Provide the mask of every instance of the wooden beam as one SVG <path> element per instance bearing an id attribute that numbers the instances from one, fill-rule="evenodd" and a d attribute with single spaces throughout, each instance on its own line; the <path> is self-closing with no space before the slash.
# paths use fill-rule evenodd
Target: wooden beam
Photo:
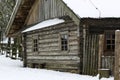
<path id="1" fill-rule="evenodd" d="M 101 59 L 104 49 L 103 50 L 104 42 L 104 35 L 100 34 L 102 35 L 99 35 L 99 54 L 98 65 L 98 69 L 102 68 L 101 67 Z"/>
<path id="2" fill-rule="evenodd" d="M 12 27 L 10 29 L 7 35 L 12 37 L 14 37 L 19 34 L 20 32 L 19 32 L 21 30 L 21 28 L 23 28 L 24 27 L 24 24 L 28 14 L 29 14 L 29 12 L 32 6 L 36 0 L 22 0 L 21 4 L 20 5 L 16 14 L 15 14 L 16 15 L 14 19 L 14 22 L 12 23 L 12 25 L 11 25 Z M 13 26 L 12 26 L 13 25 Z"/>

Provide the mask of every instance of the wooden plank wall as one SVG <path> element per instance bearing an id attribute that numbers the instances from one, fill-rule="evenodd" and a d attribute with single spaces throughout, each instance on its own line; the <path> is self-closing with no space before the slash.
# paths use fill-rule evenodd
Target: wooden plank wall
<path id="1" fill-rule="evenodd" d="M 45 20 L 58 17 L 65 16 L 66 16 L 66 15 L 71 17 L 76 23 L 77 24 L 79 25 L 80 18 L 79 20 L 78 16 L 75 15 L 72 11 L 73 10 L 70 10 L 62 0 L 36 0 L 36 2 L 32 8 L 29 15 L 27 20 L 26 23 L 28 25 L 43 21 L 44 20 Z"/>
<path id="2" fill-rule="evenodd" d="M 80 59 L 78 55 L 78 49 L 77 32 L 77 27 L 74 23 L 73 21 L 69 21 L 67 22 L 66 22 L 62 24 L 41 29 L 36 31 L 30 32 L 27 33 L 26 38 L 26 42 L 27 42 L 26 44 L 27 48 L 26 46 L 27 56 L 27 64 L 29 67 L 33 64 L 38 64 L 37 66 L 41 67 L 39 66 L 44 63 L 46 63 L 45 68 L 50 69 L 65 71 L 70 71 L 74 72 L 79 73 L 79 67 Z M 61 51 L 60 42 L 61 44 L 60 39 L 60 34 L 62 33 L 67 33 L 69 37 L 68 37 L 69 39 L 68 44 L 69 42 L 68 46 L 69 44 L 69 50 L 67 51 Z M 33 53 L 33 43 L 32 43 L 34 38 L 38 38 L 39 42 L 38 41 L 39 47 L 39 51 L 35 53 L 34 51 Z"/>
<path id="3" fill-rule="evenodd" d="M 98 71 L 98 54 L 99 40 L 99 35 L 97 34 L 86 34 L 88 35 L 84 36 L 84 43 L 83 58 L 83 74 L 90 75 L 96 75 Z"/>
<path id="4" fill-rule="evenodd" d="M 101 68 L 104 69 L 110 69 L 111 72 L 110 72 L 112 76 L 114 73 L 114 63 L 115 57 L 113 56 L 102 56 L 101 59 Z"/>

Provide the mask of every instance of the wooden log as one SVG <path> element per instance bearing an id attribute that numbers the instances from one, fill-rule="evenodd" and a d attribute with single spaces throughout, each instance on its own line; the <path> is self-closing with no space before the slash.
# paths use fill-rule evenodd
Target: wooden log
<path id="1" fill-rule="evenodd" d="M 103 52 L 104 48 L 103 50 L 104 42 L 104 35 L 99 35 L 99 54 L 98 65 L 98 69 L 100 69 L 102 64 L 101 63 L 101 59 Z"/>

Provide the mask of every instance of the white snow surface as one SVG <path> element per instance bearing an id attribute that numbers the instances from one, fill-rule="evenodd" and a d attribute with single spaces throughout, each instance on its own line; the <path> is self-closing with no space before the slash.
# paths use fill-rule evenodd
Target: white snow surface
<path id="1" fill-rule="evenodd" d="M 6 44 L 8 44 L 8 38 L 3 38 L 3 42 L 2 40 L 1 43 Z M 11 41 L 12 45 L 14 42 L 12 38 Z"/>
<path id="2" fill-rule="evenodd" d="M 34 30 L 39 29 L 50 26 L 62 23 L 65 21 L 63 19 L 55 18 L 53 19 L 51 19 L 43 21 L 39 23 L 34 26 L 27 29 L 23 31 L 23 33 L 26 32 Z"/>
<path id="3" fill-rule="evenodd" d="M 99 16 L 102 17 L 120 17 L 120 0 L 63 0 L 68 6 L 69 7 L 79 16 L 82 17 L 89 17 L 98 18 Z"/>
<path id="4" fill-rule="evenodd" d="M 1 42 L 1 43 L 6 44 L 8 43 L 8 38 L 7 38 L 2 41 Z"/>
<path id="5" fill-rule="evenodd" d="M 84 75 L 75 74 L 69 73 L 61 72 L 49 70 L 41 69 L 24 68 L 22 66 L 22 61 L 17 60 L 13 60 L 9 58 L 7 58 L 3 55 L 0 55 L 0 80 L 99 80 L 98 77 L 99 76 L 93 76 L 95 77 Z M 112 77 L 108 78 L 103 78 L 100 80 L 114 80 L 114 78 Z"/>

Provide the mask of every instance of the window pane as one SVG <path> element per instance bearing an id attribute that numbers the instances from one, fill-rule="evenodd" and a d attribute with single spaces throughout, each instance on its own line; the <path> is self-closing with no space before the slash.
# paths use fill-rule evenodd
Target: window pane
<path id="1" fill-rule="evenodd" d="M 63 49 L 61 50 L 64 50 L 64 46 L 60 47 Z"/>
<path id="2" fill-rule="evenodd" d="M 65 45 L 67 45 L 67 41 L 68 40 L 64 41 Z"/>
<path id="3" fill-rule="evenodd" d="M 107 45 L 107 50 L 110 50 L 111 49 L 111 45 Z"/>
<path id="4" fill-rule="evenodd" d="M 35 49 L 32 50 L 35 52 Z"/>
<path id="5" fill-rule="evenodd" d="M 112 40 L 112 44 L 115 44 L 115 40 Z"/>
<path id="6" fill-rule="evenodd" d="M 68 50 L 68 48 L 69 47 L 65 46 L 65 50 Z"/>
<path id="7" fill-rule="evenodd" d="M 64 41 L 61 41 L 62 46 L 64 43 Z"/>
<path id="8" fill-rule="evenodd" d="M 115 35 L 113 33 L 112 38 L 113 39 L 115 39 Z"/>
<path id="9" fill-rule="evenodd" d="M 36 46 L 36 51 L 38 51 L 38 48 Z"/>
<path id="10" fill-rule="evenodd" d="M 111 35 L 110 34 L 106 34 L 106 38 L 109 39 L 111 39 Z"/>
<path id="11" fill-rule="evenodd" d="M 111 40 L 107 40 L 107 44 L 111 44 Z"/>
<path id="12" fill-rule="evenodd" d="M 115 45 L 110 46 L 112 47 L 112 50 L 115 50 Z"/>
<path id="13" fill-rule="evenodd" d="M 68 37 L 66 34 L 64 37 L 67 41 Z"/>

